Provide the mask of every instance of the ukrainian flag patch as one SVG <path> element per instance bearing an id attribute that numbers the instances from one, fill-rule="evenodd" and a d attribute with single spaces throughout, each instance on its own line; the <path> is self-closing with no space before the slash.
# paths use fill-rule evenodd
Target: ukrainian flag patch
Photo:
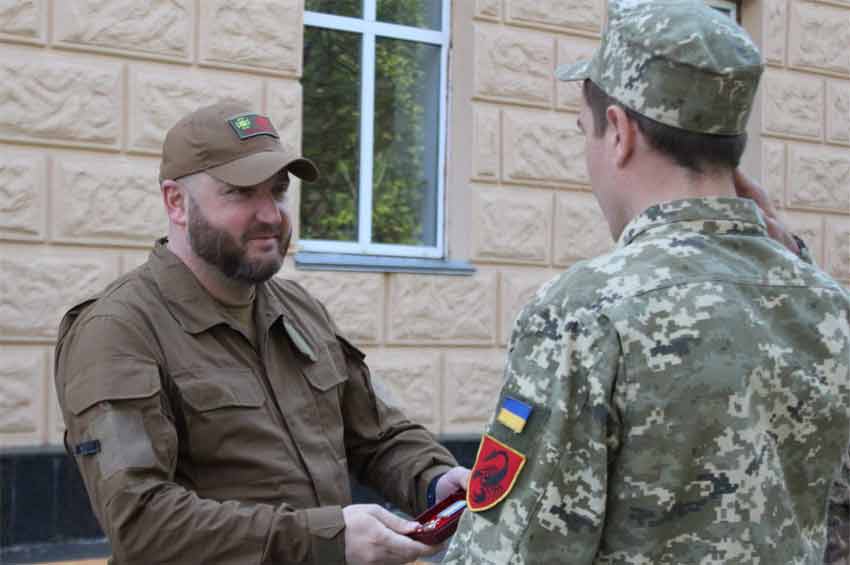
<path id="1" fill-rule="evenodd" d="M 532 406 L 528 404 L 510 397 L 505 397 L 496 420 L 518 434 L 522 432 L 532 411 Z"/>

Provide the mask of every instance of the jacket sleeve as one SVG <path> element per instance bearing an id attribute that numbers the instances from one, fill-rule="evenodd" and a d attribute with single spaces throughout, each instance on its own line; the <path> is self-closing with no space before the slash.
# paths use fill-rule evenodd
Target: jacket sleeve
<path id="1" fill-rule="evenodd" d="M 342 511 L 338 506 L 296 510 L 291 507 L 204 499 L 175 481 L 179 448 L 174 416 L 161 377 L 155 345 L 131 324 L 116 317 L 100 315 L 81 318 L 57 346 L 55 375 L 58 397 L 66 425 L 66 443 L 80 470 L 95 513 L 111 544 L 116 562 L 123 565 L 157 563 L 300 563 L 323 564 L 344 562 Z"/>
<path id="2" fill-rule="evenodd" d="M 620 349 L 616 331 L 607 319 L 556 314 L 544 306 L 518 322 L 510 347 L 506 375 L 496 412 L 485 433 L 491 450 L 473 467 L 468 497 L 478 508 L 465 512 L 444 563 L 461 565 L 494 565 L 503 563 L 588 565 L 595 562 L 604 525 L 608 488 L 608 466 L 619 450 L 620 412 L 612 397 L 620 363 Z M 498 410 L 507 396 L 531 409 L 520 432 L 499 421 Z M 500 467 L 497 455 L 511 453 L 524 461 L 513 479 L 505 472 L 516 465 Z"/>
<path id="3" fill-rule="evenodd" d="M 343 404 L 346 452 L 352 473 L 362 482 L 376 489 L 394 504 L 412 516 L 426 509 L 427 488 L 432 479 L 457 465 L 456 459 L 425 428 L 412 422 L 400 411 L 382 400 L 375 392 L 364 354 L 338 334 L 346 361 L 348 376 Z"/>

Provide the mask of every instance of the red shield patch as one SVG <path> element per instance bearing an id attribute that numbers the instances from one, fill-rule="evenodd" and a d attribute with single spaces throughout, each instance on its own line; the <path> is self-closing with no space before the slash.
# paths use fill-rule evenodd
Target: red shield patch
<path id="1" fill-rule="evenodd" d="M 474 512 L 486 510 L 493 507 L 503 500 L 511 491 L 526 460 L 524 455 L 488 435 L 484 435 L 480 445 L 474 466 L 471 472 L 467 494 L 467 504 L 469 509 Z"/>

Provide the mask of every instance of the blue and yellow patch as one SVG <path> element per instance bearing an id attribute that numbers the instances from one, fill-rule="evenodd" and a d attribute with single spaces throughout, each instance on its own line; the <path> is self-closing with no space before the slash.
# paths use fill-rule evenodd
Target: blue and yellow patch
<path id="1" fill-rule="evenodd" d="M 532 411 L 532 407 L 530 405 L 510 397 L 505 397 L 496 420 L 518 434 L 522 432 Z"/>

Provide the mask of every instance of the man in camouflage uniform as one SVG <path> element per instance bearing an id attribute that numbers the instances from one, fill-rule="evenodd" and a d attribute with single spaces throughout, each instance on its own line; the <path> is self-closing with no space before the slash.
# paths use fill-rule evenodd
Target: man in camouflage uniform
<path id="1" fill-rule="evenodd" d="M 557 69 L 560 80 L 584 80 L 584 104 L 579 117 L 592 187 L 618 245 L 611 253 L 576 265 L 544 286 L 520 314 L 514 326 L 499 410 L 484 435 L 468 489 L 468 507 L 444 563 L 454 564 L 814 564 L 822 562 L 827 544 L 827 505 L 848 444 L 850 417 L 850 297 L 836 282 L 770 237 L 767 221 L 775 221 L 752 200 L 736 197 L 734 174 L 745 144 L 745 128 L 762 70 L 759 53 L 743 30 L 728 18 L 696 1 L 670 0 L 644 2 L 610 1 L 608 25 L 593 60 Z"/>

